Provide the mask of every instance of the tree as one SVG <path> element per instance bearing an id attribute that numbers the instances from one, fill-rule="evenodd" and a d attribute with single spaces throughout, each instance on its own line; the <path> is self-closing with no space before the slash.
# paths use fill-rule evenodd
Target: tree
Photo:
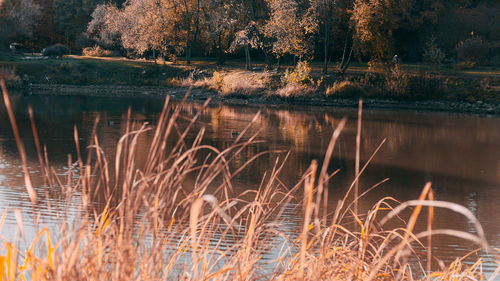
<path id="1" fill-rule="evenodd" d="M 119 11 L 115 6 L 107 4 L 102 4 L 97 6 L 91 16 L 92 20 L 88 24 L 86 32 L 88 36 L 94 38 L 102 46 L 109 48 L 121 44 L 120 39 L 121 34 L 119 29 L 121 25 Z"/>
<path id="2" fill-rule="evenodd" d="M 103 2 L 103 0 L 53 0 L 54 24 L 56 31 L 60 36 L 66 45 L 73 47 L 76 39 L 78 35 L 85 31 L 86 26 L 91 19 L 91 15 L 97 5 Z"/>
<path id="3" fill-rule="evenodd" d="M 235 33 L 235 37 L 231 44 L 229 51 L 233 52 L 242 47 L 243 47 L 245 54 L 245 65 L 246 69 L 250 69 L 251 67 L 250 48 L 255 49 L 261 48 L 260 49 L 264 50 L 262 37 L 260 35 L 259 29 L 259 25 L 252 21 L 243 29 Z"/>
<path id="4" fill-rule="evenodd" d="M 353 15 L 352 16 L 354 23 L 357 38 L 361 44 L 361 51 L 365 54 L 370 56 L 370 60 L 376 62 L 388 62 L 394 54 L 393 41 L 392 33 L 397 28 L 395 7 L 393 1 L 389 0 L 356 0 L 354 3 Z"/>
<path id="5" fill-rule="evenodd" d="M 312 5 L 316 9 L 316 13 L 318 24 L 322 26 L 323 34 L 323 52 L 324 56 L 323 65 L 323 75 L 326 75 L 328 70 L 328 65 L 330 45 L 330 41 L 332 28 L 332 24 L 334 15 L 334 11 L 336 4 L 337 0 L 313 0 Z"/>
<path id="6" fill-rule="evenodd" d="M 4 49 L 6 48 L 9 42 L 16 41 L 31 37 L 33 33 L 33 29 L 37 26 L 37 19 L 40 14 L 40 6 L 35 3 L 31 0 L 2 0 L 0 7 L 0 43 Z"/>
<path id="7" fill-rule="evenodd" d="M 240 2 L 235 0 L 221 0 L 219 1 L 207 1 L 203 8 L 204 12 L 204 21 L 206 28 L 204 31 L 206 38 L 205 42 L 207 47 L 215 47 L 215 49 L 217 64 L 222 64 L 224 61 L 224 54 L 229 47 L 229 45 L 234 36 L 234 32 L 238 23 L 237 16 L 238 18 L 238 13 L 242 8 Z"/>
<path id="8" fill-rule="evenodd" d="M 243 48 L 245 56 L 245 64 L 247 69 L 251 69 L 251 64 L 250 49 L 259 49 L 263 52 L 267 66 L 269 69 L 273 66 L 269 55 L 272 51 L 272 46 L 269 38 L 265 36 L 264 31 L 265 22 L 267 19 L 267 7 L 264 3 L 260 3 L 260 9 L 257 9 L 256 0 L 240 0 L 241 5 L 238 5 L 236 11 L 236 16 L 237 20 L 234 37 L 229 48 L 229 52 L 234 52 Z"/>
<path id="9" fill-rule="evenodd" d="M 164 54 L 173 50 L 176 52 L 182 47 L 186 56 L 187 63 L 190 64 L 192 43 L 196 40 L 200 32 L 201 1 L 197 0 L 129 0 L 121 9 L 109 5 L 96 9 L 93 20 L 89 24 L 88 29 L 90 33 L 100 33 L 96 35 L 104 38 L 109 35 L 117 36 L 120 42 L 124 48 L 132 51 L 136 54 L 141 55 L 150 50 L 154 51 L 159 51 Z M 105 30 L 98 30 L 102 26 Z"/>
<path id="10" fill-rule="evenodd" d="M 316 33 L 318 28 L 316 11 L 309 1 L 305 0 L 267 0 L 270 12 L 270 16 L 264 28 L 265 35 L 273 39 L 273 53 L 278 57 L 289 54 L 299 58 L 299 60 L 307 56 L 312 57 L 313 41 L 312 35 Z"/>

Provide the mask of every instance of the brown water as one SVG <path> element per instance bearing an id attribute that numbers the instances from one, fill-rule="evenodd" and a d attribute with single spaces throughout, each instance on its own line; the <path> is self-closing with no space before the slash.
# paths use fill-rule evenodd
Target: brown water
<path id="1" fill-rule="evenodd" d="M 388 181 L 361 199 L 360 208 L 365 211 L 383 196 L 392 196 L 401 201 L 416 199 L 427 181 L 431 181 L 436 194 L 436 199 L 454 202 L 467 207 L 482 223 L 489 243 L 495 247 L 500 247 L 500 123 L 500 118 L 457 114 L 401 111 L 364 110 L 363 115 L 363 125 L 361 147 L 361 162 L 365 163 L 382 140 L 387 140 L 359 180 L 362 191 L 387 178 Z M 337 144 L 334 157 L 329 170 L 341 169 L 339 173 L 332 179 L 329 187 L 330 205 L 334 206 L 353 180 L 357 110 L 352 109 L 309 107 L 260 107 L 218 106 L 205 109 L 196 128 L 206 127 L 205 143 L 222 149 L 230 145 L 239 133 L 254 117 L 258 110 L 263 112 L 249 131 L 248 137 L 260 131 L 258 139 L 263 141 L 252 145 L 233 163 L 237 167 L 261 151 L 292 151 L 280 177 L 289 186 L 294 185 L 309 166 L 312 159 L 322 160 L 334 128 L 344 116 L 349 120 Z M 14 95 L 12 99 L 22 136 L 27 148 L 30 169 L 35 176 L 38 168 L 38 162 L 33 145 L 27 110 L 29 103 L 34 107 L 41 143 L 46 146 L 50 161 L 62 175 L 67 169 L 67 154 L 74 154 L 73 125 L 78 126 L 83 148 L 87 144 L 94 119 L 99 115 L 102 121 L 98 131 L 101 145 L 111 158 L 117 140 L 124 131 L 126 112 L 130 104 L 132 111 L 132 119 L 137 123 L 149 122 L 154 125 L 163 104 L 161 99 L 33 96 Z M 0 208 L 20 209 L 27 218 L 33 211 L 23 185 L 22 169 L 3 104 L 0 108 Z M 252 163 L 233 184 L 240 191 L 258 186 L 263 174 L 272 167 L 277 156 L 283 157 L 284 153 L 275 152 L 263 155 Z M 477 247 L 469 242 L 449 237 L 435 236 L 434 241 L 435 255 L 447 263 Z M 435 228 L 449 228 L 476 233 L 474 226 L 461 215 L 441 210 L 436 215 Z M 16 230 L 14 217 L 9 214 L 0 234 L 11 239 Z M 291 232 L 301 225 L 297 215 L 291 210 L 287 214 Z M 192 115 L 200 109 L 200 104 L 192 103 L 186 107 L 185 116 Z M 149 148 L 149 137 L 144 137 L 139 143 L 139 147 L 145 150 Z M 51 211 L 47 210 L 44 220 L 51 224 Z M 50 203 L 55 207 L 63 202 L 54 197 Z M 484 258 L 491 258 L 487 253 L 481 253 Z M 26 232 L 31 231 L 27 221 Z M 195 128 L 190 138 L 195 136 Z"/>

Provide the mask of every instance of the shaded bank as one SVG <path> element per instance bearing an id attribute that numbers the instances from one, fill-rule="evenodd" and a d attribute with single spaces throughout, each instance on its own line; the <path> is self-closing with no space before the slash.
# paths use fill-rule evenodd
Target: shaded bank
<path id="1" fill-rule="evenodd" d="M 85 85 L 65 85 L 43 84 L 33 84 L 21 88 L 17 88 L 16 92 L 28 95 L 45 95 L 78 96 L 119 97 L 146 97 L 158 99 L 163 99 L 166 95 L 170 95 L 174 100 L 179 100 L 183 98 L 188 88 L 180 87 L 138 86 Z M 294 105 L 326 106 L 356 108 L 358 104 L 358 98 L 335 97 L 318 94 L 312 94 L 307 96 L 291 97 L 283 97 L 272 95 L 261 94 L 249 96 L 235 95 L 223 96 L 212 90 L 197 88 L 193 88 L 188 99 L 192 101 L 204 101 L 210 97 L 212 103 L 258 106 L 263 104 L 273 106 Z M 426 111 L 437 111 L 479 114 L 500 115 L 500 104 L 496 104 L 479 101 L 475 102 L 459 101 L 431 101 L 427 100 L 419 101 L 408 101 L 392 99 L 369 98 L 364 98 L 364 104 L 366 108 L 392 109 L 403 110 Z"/>

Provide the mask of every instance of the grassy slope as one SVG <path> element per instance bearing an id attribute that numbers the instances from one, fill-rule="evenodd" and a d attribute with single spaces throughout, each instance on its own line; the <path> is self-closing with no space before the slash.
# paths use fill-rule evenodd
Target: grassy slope
<path id="1" fill-rule="evenodd" d="M 0 67 L 14 67 L 18 76 L 22 78 L 25 77 L 29 82 L 34 83 L 73 84 L 82 85 L 164 85 L 169 78 L 186 75 L 189 69 L 182 67 L 175 67 L 167 65 L 156 65 L 146 61 L 109 58 L 108 59 L 76 56 L 71 56 L 60 59 L 38 59 L 28 60 L 17 57 L 0 57 Z"/>

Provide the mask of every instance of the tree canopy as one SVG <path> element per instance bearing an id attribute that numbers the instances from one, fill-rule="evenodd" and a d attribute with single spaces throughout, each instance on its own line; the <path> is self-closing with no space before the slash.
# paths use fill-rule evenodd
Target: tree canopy
<path id="1" fill-rule="evenodd" d="M 457 59 L 460 52 L 487 48 L 490 56 L 500 56 L 500 17 L 494 16 L 500 13 L 500 2 L 492 0 L 283 0 L 115 0 L 111 1 L 97 0 L 3 0 L 0 9 L 0 33 L 4 50 L 7 43 L 17 41 L 39 50 L 50 44 L 65 43 L 74 51 L 97 44 L 105 48 L 117 50 L 127 55 L 141 56 L 154 54 L 172 57 L 185 56 L 188 63 L 192 56 L 216 57 L 218 63 L 223 63 L 226 56 L 245 56 L 249 68 L 251 62 L 250 57 L 264 59 L 269 63 L 283 58 L 323 60 L 325 74 L 328 62 L 343 61 L 353 56 L 359 60 L 387 62 L 395 55 L 407 61 L 429 61 L 429 54 L 434 53 L 437 57 L 431 61 L 443 61 Z M 481 48 L 464 48 L 471 44 L 482 44 Z M 477 57 L 472 53 L 467 57 Z"/>

